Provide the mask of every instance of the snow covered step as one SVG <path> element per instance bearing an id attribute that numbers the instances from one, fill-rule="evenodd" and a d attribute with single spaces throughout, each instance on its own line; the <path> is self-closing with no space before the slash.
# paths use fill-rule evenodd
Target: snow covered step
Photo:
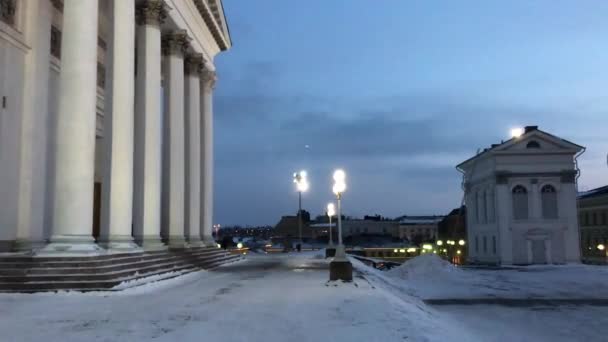
<path id="1" fill-rule="evenodd" d="M 204 247 L 198 248 L 150 253 L 124 254 L 107 255 L 95 257 L 31 258 L 0 258 L 0 292 L 30 292 L 67 290 L 76 289 L 90 291 L 102 289 L 108 289 L 127 279 L 138 279 L 144 276 L 168 274 L 187 270 L 210 269 L 239 259 L 240 255 L 232 255 L 223 250 L 215 248 Z"/>

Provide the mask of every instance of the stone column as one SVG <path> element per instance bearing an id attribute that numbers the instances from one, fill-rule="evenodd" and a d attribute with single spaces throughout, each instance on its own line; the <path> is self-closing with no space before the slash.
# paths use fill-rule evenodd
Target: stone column
<path id="1" fill-rule="evenodd" d="M 216 75 L 214 71 L 205 68 L 201 76 L 202 80 L 201 87 L 201 169 L 202 176 L 201 191 L 201 236 L 205 244 L 209 246 L 214 246 L 215 242 L 212 235 L 213 215 L 213 177 L 214 159 L 213 154 L 214 150 L 213 145 L 213 110 L 212 101 L 213 91 L 216 80 Z"/>
<path id="2" fill-rule="evenodd" d="M 186 190 L 185 217 L 186 237 L 190 247 L 197 247 L 202 245 L 200 236 L 201 236 L 200 226 L 201 184 L 200 161 L 201 153 L 200 118 L 201 114 L 200 105 L 200 73 L 204 62 L 201 54 L 191 54 L 186 57 L 185 68 L 186 77 L 185 88 L 185 105 L 186 129 L 185 133 L 186 167 Z"/>
<path id="3" fill-rule="evenodd" d="M 133 221 L 133 234 L 136 242 L 147 250 L 155 250 L 165 248 L 160 239 L 161 187 L 161 126 L 161 40 L 160 25 L 166 17 L 166 8 L 163 0 L 146 0 L 138 4 L 136 9 L 137 25 L 136 39 L 137 49 L 136 81 L 135 92 L 135 135 Z"/>
<path id="4" fill-rule="evenodd" d="M 164 90 L 163 137 L 163 164 L 162 199 L 162 225 L 161 234 L 168 243 L 170 248 L 185 248 L 184 222 L 185 210 L 184 206 L 185 198 L 184 192 L 185 188 L 185 181 L 184 100 L 184 54 L 188 46 L 189 39 L 185 30 L 177 30 L 163 36 L 164 76 L 165 85 Z"/>
<path id="5" fill-rule="evenodd" d="M 27 250 L 36 249 L 44 246 L 44 235 L 47 176 L 47 134 L 49 123 L 48 93 L 49 75 L 49 57 L 53 4 L 49 1 L 27 0 L 22 2 L 22 8 L 26 15 L 24 31 L 25 38 L 32 49 L 25 55 L 25 66 L 23 92 L 20 139 L 19 146 L 20 157 L 19 168 L 19 182 L 16 184 L 19 188 L 18 210 L 0 213 L 0 216 L 18 215 L 16 241 L 16 250 Z"/>
<path id="6" fill-rule="evenodd" d="M 106 69 L 107 75 L 106 79 L 104 125 L 104 148 L 100 238 L 101 245 L 108 249 L 120 251 L 137 249 L 137 245 L 133 244 L 132 229 L 133 183 L 134 118 L 134 96 L 135 20 L 135 0 L 112 0 L 111 5 L 112 25 Z"/>
<path id="7" fill-rule="evenodd" d="M 56 123 L 57 127 L 55 143 L 56 163 L 53 191 L 53 212 L 51 244 L 45 247 L 43 252 L 94 253 L 100 250 L 92 236 L 94 165 L 96 122 L 97 85 L 96 80 L 97 70 L 98 4 L 98 0 L 65 0 L 64 6 L 59 108 Z"/>

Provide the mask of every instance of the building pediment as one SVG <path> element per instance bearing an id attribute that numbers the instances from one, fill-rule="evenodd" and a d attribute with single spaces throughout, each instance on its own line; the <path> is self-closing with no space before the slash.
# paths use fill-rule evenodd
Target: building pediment
<path id="1" fill-rule="evenodd" d="M 518 138 L 514 138 L 494 148 L 492 152 L 502 153 L 539 153 L 562 152 L 567 152 L 576 153 L 583 149 L 581 146 L 560 138 L 539 130 L 534 130 L 525 134 Z"/>
<path id="2" fill-rule="evenodd" d="M 566 154 L 575 154 L 585 149 L 584 147 L 540 130 L 535 126 L 528 126 L 525 130 L 524 134 L 499 144 L 495 144 L 458 165 L 457 168 L 464 170 L 475 164 L 478 160 L 497 155 L 522 154 L 520 155 L 533 154 L 551 154 L 555 153 Z"/>

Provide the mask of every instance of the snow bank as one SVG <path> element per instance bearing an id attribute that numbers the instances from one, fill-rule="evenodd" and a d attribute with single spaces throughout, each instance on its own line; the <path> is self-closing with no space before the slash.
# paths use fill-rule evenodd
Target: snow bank
<path id="1" fill-rule="evenodd" d="M 418 279 L 422 278 L 427 279 L 431 278 L 459 276 L 462 271 L 454 266 L 450 263 L 433 254 L 429 254 L 425 255 L 422 255 L 409 260 L 402 265 L 389 271 L 389 275 L 407 279 Z"/>

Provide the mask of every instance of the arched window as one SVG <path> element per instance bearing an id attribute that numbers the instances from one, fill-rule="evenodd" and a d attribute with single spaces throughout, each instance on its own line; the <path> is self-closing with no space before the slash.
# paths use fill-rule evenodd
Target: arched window
<path id="1" fill-rule="evenodd" d="M 520 185 L 514 187 L 512 193 L 513 215 L 515 220 L 528 219 L 528 196 L 526 188 Z"/>
<path id="2" fill-rule="evenodd" d="M 542 212 L 543 218 L 554 219 L 558 218 L 558 212 L 557 193 L 555 188 L 551 185 L 544 185 L 541 190 Z"/>
<path id="3" fill-rule="evenodd" d="M 540 148 L 540 144 L 536 141 L 535 142 L 534 140 L 527 143 L 526 148 L 531 149 L 538 149 Z"/>

